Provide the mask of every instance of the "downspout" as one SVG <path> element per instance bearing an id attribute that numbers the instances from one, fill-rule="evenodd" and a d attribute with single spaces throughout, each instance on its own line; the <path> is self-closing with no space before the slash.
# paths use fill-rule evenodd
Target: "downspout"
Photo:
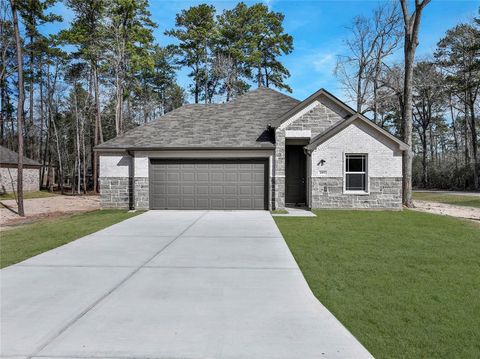
<path id="1" fill-rule="evenodd" d="M 130 150 L 126 150 L 127 155 L 130 157 L 129 174 L 128 188 L 129 198 L 129 210 L 135 210 L 135 194 L 134 196 L 135 190 L 135 159 L 134 152 Z"/>

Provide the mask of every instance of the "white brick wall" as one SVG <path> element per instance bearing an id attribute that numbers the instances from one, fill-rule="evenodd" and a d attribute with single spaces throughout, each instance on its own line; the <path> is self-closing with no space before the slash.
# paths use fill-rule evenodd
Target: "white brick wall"
<path id="1" fill-rule="evenodd" d="M 99 177 L 103 178 L 122 177 L 129 177 L 129 169 L 131 158 L 125 155 L 111 154 L 101 154 L 99 157 L 100 166 Z"/>
<path id="2" fill-rule="evenodd" d="M 0 193 L 10 192 L 17 192 L 17 168 L 10 168 L 2 167 L 0 170 Z M 25 192 L 32 191 L 36 191 L 40 190 L 40 169 L 36 168 L 23 168 L 23 189 Z"/>
<path id="3" fill-rule="evenodd" d="M 398 149 L 398 145 L 392 141 L 366 125 L 360 121 L 356 121 L 346 128 L 317 147 L 317 148 L 312 154 L 311 177 L 343 177 L 344 167 L 344 155 L 347 153 L 355 153 L 368 154 L 368 177 L 402 177 L 402 152 Z M 321 160 L 325 161 L 324 166 L 320 165 Z"/>

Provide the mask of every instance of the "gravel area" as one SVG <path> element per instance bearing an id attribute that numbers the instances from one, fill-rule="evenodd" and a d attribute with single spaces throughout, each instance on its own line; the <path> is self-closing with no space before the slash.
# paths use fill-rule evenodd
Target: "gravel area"
<path id="1" fill-rule="evenodd" d="M 27 223 L 42 218 L 53 218 L 62 216 L 71 213 L 95 210 L 100 208 L 99 196 L 60 196 L 32 199 L 28 199 L 24 201 L 26 217 L 19 217 L 16 212 L 18 208 L 15 200 L 6 200 L 0 201 L 0 228 L 4 230 L 20 224 Z"/>
<path id="2" fill-rule="evenodd" d="M 415 209 L 416 210 L 435 214 L 446 215 L 461 218 L 475 220 L 480 221 L 480 210 L 479 208 L 459 206 L 434 202 L 416 200 L 414 201 Z"/>

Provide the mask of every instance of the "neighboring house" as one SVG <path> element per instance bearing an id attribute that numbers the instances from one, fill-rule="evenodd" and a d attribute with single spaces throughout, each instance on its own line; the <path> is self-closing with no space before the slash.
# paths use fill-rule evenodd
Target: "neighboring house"
<path id="1" fill-rule="evenodd" d="M 18 153 L 2 146 L 0 146 L 0 194 L 15 192 L 17 191 L 17 177 L 18 157 Z M 42 166 L 40 163 L 31 159 L 24 157 L 23 160 L 23 191 L 38 191 L 40 188 L 40 170 Z"/>
<path id="2" fill-rule="evenodd" d="M 281 209 L 289 205 L 302 205 L 313 208 L 401 208 L 402 186 L 402 157 L 407 145 L 373 123 L 323 89 L 301 102 L 271 89 L 262 87 L 224 104 L 189 104 L 170 112 L 153 122 L 141 126 L 96 147 L 100 157 L 100 187 L 102 207 L 149 209 Z"/>

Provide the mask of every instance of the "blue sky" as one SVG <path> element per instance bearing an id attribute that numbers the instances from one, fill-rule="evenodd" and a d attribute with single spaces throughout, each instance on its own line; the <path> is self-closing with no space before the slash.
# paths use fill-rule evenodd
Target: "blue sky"
<path id="1" fill-rule="evenodd" d="M 369 16 L 380 1 L 354 0 L 347 1 L 335 0 L 264 0 L 272 10 L 285 14 L 284 26 L 286 31 L 294 37 L 294 51 L 282 60 L 291 73 L 288 83 L 293 90 L 292 96 L 302 100 L 320 88 L 323 87 L 344 99 L 343 91 L 339 82 L 333 74 L 336 56 L 345 52 L 343 41 L 349 34 L 347 27 L 352 19 L 357 15 Z M 421 25 L 420 42 L 416 58 L 425 58 L 432 54 L 438 41 L 448 29 L 461 22 L 469 21 L 478 14 L 480 1 L 472 0 L 432 0 L 425 10 Z M 174 41 L 162 33 L 174 26 L 175 14 L 185 8 L 203 3 L 213 4 L 220 13 L 224 9 L 235 7 L 238 1 L 216 1 L 150 0 L 150 9 L 153 19 L 158 25 L 155 34 L 158 43 L 165 45 Z M 50 25 L 44 30 L 48 33 L 67 27 L 72 18 L 72 13 L 62 4 L 57 4 L 53 11 L 63 16 L 64 20 L 61 24 Z M 178 83 L 186 88 L 190 82 L 187 76 L 188 71 L 184 69 L 178 73 Z M 395 54 L 395 60 L 402 61 L 402 49 Z M 259 1 L 244 1 L 249 5 Z"/>

